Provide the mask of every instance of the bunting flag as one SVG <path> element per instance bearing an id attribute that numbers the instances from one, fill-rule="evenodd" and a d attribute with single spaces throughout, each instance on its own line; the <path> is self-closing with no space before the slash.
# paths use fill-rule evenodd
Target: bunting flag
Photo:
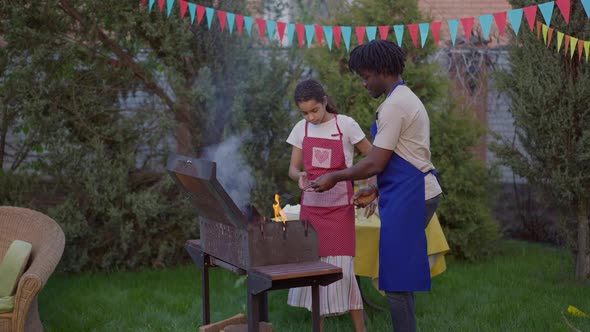
<path id="1" fill-rule="evenodd" d="M 479 16 L 479 20 L 482 30 L 484 38 L 485 39 L 489 39 L 489 35 L 490 33 L 493 20 L 493 15 L 489 14 L 485 15 Z"/>
<path id="2" fill-rule="evenodd" d="M 548 25 L 543 24 L 542 27 L 542 32 L 544 44 L 547 45 L 548 29 Z"/>
<path id="3" fill-rule="evenodd" d="M 162 12 L 164 5 L 166 1 L 167 0 L 158 0 L 159 8 L 160 12 Z"/>
<path id="4" fill-rule="evenodd" d="M 237 14 L 239 15 L 236 15 L 237 30 L 239 35 L 241 36 L 242 34 L 244 23 L 244 17 L 245 16 Z"/>
<path id="5" fill-rule="evenodd" d="M 266 24 L 265 20 L 260 18 L 256 18 L 256 21 L 260 37 L 261 40 L 264 40 L 266 31 Z"/>
<path id="6" fill-rule="evenodd" d="M 223 32 L 225 28 L 227 21 L 227 12 L 220 10 L 217 11 L 217 16 L 219 20 L 221 31 Z"/>
<path id="7" fill-rule="evenodd" d="M 584 8 L 588 18 L 590 18 L 590 0 L 581 0 L 582 4 Z"/>
<path id="8" fill-rule="evenodd" d="M 191 19 L 191 24 L 194 24 L 194 22 L 196 15 L 196 5 L 193 3 L 189 3 L 188 6 L 189 12 Z"/>
<path id="9" fill-rule="evenodd" d="M 418 47 L 418 39 L 417 41 L 418 35 L 418 28 L 419 30 L 418 24 L 408 24 L 407 27 L 411 37 L 413 43 L 416 48 Z"/>
<path id="10" fill-rule="evenodd" d="M 570 15 L 571 5 L 570 0 L 556 0 L 557 7 L 559 8 L 566 22 L 566 24 L 569 24 Z"/>
<path id="11" fill-rule="evenodd" d="M 345 45 L 348 52 L 350 49 L 350 43 L 352 31 L 352 28 L 349 26 L 342 26 L 341 29 L 342 37 L 344 40 Z"/>
<path id="12" fill-rule="evenodd" d="M 564 36 L 564 34 L 562 32 L 558 31 L 557 34 L 557 52 L 559 53 L 563 42 Z"/>
<path id="13" fill-rule="evenodd" d="M 507 12 L 508 17 L 515 33 L 515 35 L 519 35 L 518 34 L 522 20 L 523 14 L 523 10 L 522 8 L 520 9 L 514 9 Z"/>
<path id="14" fill-rule="evenodd" d="M 359 45 L 363 45 L 364 41 L 364 37 L 366 32 L 366 27 L 364 26 L 357 26 L 355 30 L 356 30 L 356 32 L 358 43 Z"/>
<path id="15" fill-rule="evenodd" d="M 440 30 L 442 22 L 438 21 L 434 22 L 432 22 L 431 25 L 432 34 L 434 38 L 436 46 L 439 46 L 440 32 Z"/>
<path id="16" fill-rule="evenodd" d="M 287 24 L 288 41 L 289 45 L 293 45 L 293 40 L 295 33 L 295 25 L 291 23 Z"/>
<path id="17" fill-rule="evenodd" d="M 565 36 L 564 47 L 564 53 L 567 57 L 567 55 L 569 49 L 571 36 L 567 35 L 563 35 Z"/>
<path id="18" fill-rule="evenodd" d="M 590 41 L 584 41 L 584 47 L 586 59 L 587 64 L 589 60 L 590 50 Z"/>
<path id="19" fill-rule="evenodd" d="M 284 22 L 280 22 L 280 21 L 276 23 L 277 25 L 277 29 L 279 37 L 279 41 L 282 42 L 283 40 L 286 27 L 286 23 Z"/>
<path id="20" fill-rule="evenodd" d="M 421 41 L 421 47 L 424 48 L 428 36 L 430 25 L 430 23 L 420 23 L 419 25 Z"/>
<path id="21" fill-rule="evenodd" d="M 380 39 L 381 38 L 383 40 L 387 40 L 387 38 L 389 31 L 390 27 L 387 25 L 383 26 L 379 26 Z"/>
<path id="22" fill-rule="evenodd" d="M 315 34 L 318 41 L 319 46 L 321 47 L 323 42 L 324 32 L 323 27 L 320 25 L 315 25 L 314 30 L 315 28 Z"/>
<path id="23" fill-rule="evenodd" d="M 548 42 L 547 46 L 548 48 L 551 44 L 551 43 L 553 36 L 554 29 L 550 27 L 548 29 Z"/>
<path id="24" fill-rule="evenodd" d="M 269 40 L 272 41 L 274 38 L 275 33 L 277 26 L 277 25 L 276 21 L 272 20 L 267 20 L 266 23 L 266 28 L 268 35 Z"/>
<path id="25" fill-rule="evenodd" d="M 525 7 L 523 9 L 526 19 L 529 24 L 530 30 L 532 31 L 534 30 L 536 14 L 537 12 L 537 6 L 535 5 L 531 6 Z"/>
<path id="26" fill-rule="evenodd" d="M 180 14 L 183 19 L 185 15 L 188 7 L 188 2 L 187 2 L 183 0 L 179 0 Z"/>
<path id="27" fill-rule="evenodd" d="M 198 5 L 196 5 L 197 15 L 197 24 L 201 25 L 200 24 L 204 16 L 205 12 L 205 7 Z"/>
<path id="28" fill-rule="evenodd" d="M 402 25 L 394 25 L 393 27 L 397 42 L 398 46 L 401 47 L 402 47 L 404 31 L 404 26 Z"/>
<path id="29" fill-rule="evenodd" d="M 570 40 L 570 59 L 573 59 L 573 56 L 576 49 L 577 44 L 579 39 L 574 37 L 571 37 Z"/>
<path id="30" fill-rule="evenodd" d="M 167 16 L 169 17 L 171 13 L 174 3 L 174 0 L 167 0 Z"/>
<path id="31" fill-rule="evenodd" d="M 334 41 L 336 45 L 337 48 L 340 48 L 340 43 L 342 34 L 341 27 L 339 26 L 334 26 L 333 29 Z"/>
<path id="32" fill-rule="evenodd" d="M 314 37 L 315 27 L 312 25 L 305 25 L 305 32 L 307 39 L 307 44 L 308 48 L 311 47 L 312 42 Z"/>
<path id="33" fill-rule="evenodd" d="M 376 36 L 377 28 L 376 26 L 368 26 L 366 27 L 366 31 L 367 37 L 369 42 L 375 40 Z"/>
<path id="34" fill-rule="evenodd" d="M 155 5 L 155 0 L 149 0 L 148 10 L 151 12 L 153 8 L 154 3 Z"/>
<path id="35" fill-rule="evenodd" d="M 449 20 L 448 23 L 451 36 L 451 40 L 453 45 L 455 45 L 457 33 L 459 22 L 459 20 L 455 20 L 457 19 L 453 20 Z"/>
<path id="36" fill-rule="evenodd" d="M 461 21 L 464 31 L 465 35 L 465 38 L 466 42 L 469 42 L 472 31 L 472 30 L 474 23 L 474 18 L 462 18 Z"/>
<path id="37" fill-rule="evenodd" d="M 296 26 L 295 27 L 296 31 L 300 48 L 302 48 L 305 42 L 305 25 L 298 23 L 294 25 Z"/>
<path id="38" fill-rule="evenodd" d="M 504 36 L 507 18 L 507 13 L 505 12 L 501 12 L 497 13 L 494 13 L 494 18 L 499 31 L 499 35 L 502 36 Z"/>
<path id="39" fill-rule="evenodd" d="M 245 16 L 244 19 L 244 25 L 246 28 L 248 34 L 251 38 L 252 32 L 252 30 L 253 18 L 249 16 Z"/>
<path id="40" fill-rule="evenodd" d="M 550 1 L 550 2 L 539 4 L 538 7 L 544 19 L 546 25 L 549 26 L 551 25 L 551 22 L 554 9 L 555 2 L 554 1 Z"/>
<path id="41" fill-rule="evenodd" d="M 323 26 L 324 33 L 329 50 L 332 50 L 333 34 L 333 30 L 332 26 Z"/>
<path id="42" fill-rule="evenodd" d="M 234 33 L 233 32 L 235 21 L 236 16 L 235 15 L 234 13 L 227 13 L 227 15 L 226 16 L 228 29 L 230 34 Z"/>
<path id="43" fill-rule="evenodd" d="M 541 37 L 542 23 L 540 21 L 536 21 L 537 38 L 539 41 Z"/>

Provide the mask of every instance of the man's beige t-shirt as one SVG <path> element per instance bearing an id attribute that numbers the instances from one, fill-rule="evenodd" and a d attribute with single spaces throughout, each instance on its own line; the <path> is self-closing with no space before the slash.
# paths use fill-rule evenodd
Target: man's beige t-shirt
<path id="1" fill-rule="evenodd" d="M 428 115 L 423 104 L 417 96 L 406 85 L 399 85 L 379 107 L 377 111 L 377 133 L 374 140 L 373 145 L 383 149 L 392 150 L 402 158 L 421 171 L 426 172 L 435 168 L 431 161 L 430 142 L 430 131 Z M 425 200 L 429 199 L 441 194 L 442 190 L 435 176 L 431 173 L 425 176 Z"/>

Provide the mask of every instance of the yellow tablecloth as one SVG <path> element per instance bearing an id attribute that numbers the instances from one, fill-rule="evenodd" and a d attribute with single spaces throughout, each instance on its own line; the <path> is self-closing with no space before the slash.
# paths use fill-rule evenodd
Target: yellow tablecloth
<path id="1" fill-rule="evenodd" d="M 364 209 L 358 209 L 356 219 L 356 244 L 355 271 L 356 275 L 369 277 L 373 279 L 377 279 L 379 275 L 379 243 L 381 222 L 378 216 L 374 215 L 368 219 L 364 217 Z M 449 247 L 436 214 L 435 214 L 431 220 L 426 230 L 428 245 L 428 252 L 431 269 L 431 277 L 437 276 L 446 270 L 445 254 L 449 251 Z"/>

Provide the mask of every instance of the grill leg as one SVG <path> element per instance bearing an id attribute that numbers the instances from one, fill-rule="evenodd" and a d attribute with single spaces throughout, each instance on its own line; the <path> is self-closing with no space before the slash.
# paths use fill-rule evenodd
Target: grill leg
<path id="1" fill-rule="evenodd" d="M 262 293 L 255 295 L 248 291 L 248 332 L 259 332 L 259 326 L 261 301 Z"/>
<path id="2" fill-rule="evenodd" d="M 268 292 L 264 292 L 260 293 L 260 321 L 269 322 L 268 313 Z"/>
<path id="3" fill-rule="evenodd" d="M 202 314 L 204 325 L 210 324 L 210 310 L 209 287 L 209 266 L 208 268 L 209 255 L 203 253 L 202 267 L 201 265 L 202 271 Z"/>
<path id="4" fill-rule="evenodd" d="M 311 286 L 312 288 L 312 314 L 313 328 L 313 332 L 319 332 L 320 330 L 320 316 L 319 295 L 319 285 L 315 284 Z"/>

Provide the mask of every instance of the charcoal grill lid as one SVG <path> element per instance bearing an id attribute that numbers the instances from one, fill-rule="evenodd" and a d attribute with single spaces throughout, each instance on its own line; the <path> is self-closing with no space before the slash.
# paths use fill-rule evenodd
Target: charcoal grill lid
<path id="1" fill-rule="evenodd" d="M 246 228 L 246 218 L 216 178 L 216 163 L 208 160 L 198 159 L 180 155 L 171 155 L 168 160 L 166 169 L 184 193 L 189 197 L 192 204 L 199 215 L 212 221 L 223 223 L 244 229 Z"/>

